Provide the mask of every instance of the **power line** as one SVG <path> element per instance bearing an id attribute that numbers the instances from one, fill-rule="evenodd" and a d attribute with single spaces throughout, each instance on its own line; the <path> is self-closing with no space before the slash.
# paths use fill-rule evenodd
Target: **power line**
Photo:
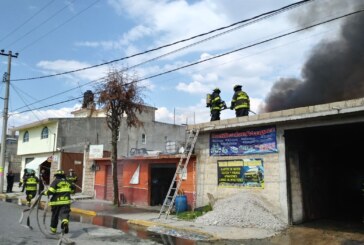
<path id="1" fill-rule="evenodd" d="M 61 92 L 50 96 L 34 102 L 30 104 L 20 107 L 14 110 L 18 110 L 28 106 L 33 105 L 38 103 L 49 99 L 55 97 L 69 92 L 73 90 L 75 90 L 81 87 L 83 87 L 90 84 L 94 83 L 105 78 L 105 75 L 104 77 L 96 79 L 91 81 L 78 86 Z"/>
<path id="2" fill-rule="evenodd" d="M 70 22 L 75 18 L 77 17 L 90 8 L 98 2 L 101 0 L 96 0 L 84 9 L 64 22 L 57 26 L 40 37 L 34 41 L 20 49 L 20 51 L 22 51 L 33 45 L 42 39 L 47 36 L 51 33 L 57 30 L 66 24 Z"/>
<path id="3" fill-rule="evenodd" d="M 25 21 L 20 25 L 11 31 L 3 37 L 0 40 L 0 41 L 4 41 L 5 40 L 15 32 L 25 25 L 26 24 L 35 17 L 39 14 L 55 1 L 56 0 L 53 0 L 49 2 L 33 15 Z"/>
<path id="4" fill-rule="evenodd" d="M 132 66 L 127 69 L 129 69 L 134 68 L 159 59 L 178 52 L 191 47 L 195 46 L 204 42 L 208 41 L 226 34 L 237 30 L 252 24 L 254 24 L 258 22 L 274 16 L 281 13 L 302 5 L 302 4 L 299 5 L 295 4 L 294 5 L 282 8 L 276 11 L 275 11 L 271 14 L 266 15 L 261 18 L 255 19 L 250 22 L 245 23 L 236 27 L 217 34 L 201 40 L 197 42 L 190 44 L 175 50 L 150 59 Z"/>
<path id="5" fill-rule="evenodd" d="M 38 25 L 29 31 L 27 32 L 15 41 L 8 45 L 9 46 L 13 45 L 27 36 L 31 33 L 36 30 L 55 17 L 67 8 L 77 0 L 73 0 L 73 1 L 69 3 L 69 4 L 64 7 L 60 9 L 54 14 L 53 14 L 48 18 Z"/>
<path id="6" fill-rule="evenodd" d="M 183 66 L 182 66 L 160 73 L 147 77 L 128 83 L 125 83 L 124 86 L 134 83 L 140 82 L 149 79 L 161 76 L 170 73 L 189 67 L 202 63 L 228 55 L 236 52 L 256 46 L 275 40 L 303 31 L 322 25 L 328 23 L 332 22 L 336 20 L 340 19 L 356 14 L 363 12 L 364 12 L 364 9 L 360 10 L 359 10 L 327 20 L 299 29 L 271 38 L 267 39 L 263 41 L 259 42 L 240 48 L 218 55 L 199 61 Z M 75 98 L 59 102 L 45 106 L 33 109 L 34 110 L 52 106 L 69 102 L 75 100 L 83 98 L 81 97 L 77 97 L 79 98 Z M 13 114 L 19 114 L 23 113 L 28 112 L 30 111 L 28 110 L 16 113 Z"/>
<path id="7" fill-rule="evenodd" d="M 32 109 L 25 110 L 20 112 L 14 113 L 12 113 L 12 115 L 23 114 L 21 113 L 29 112 L 35 110 L 37 110 L 53 106 L 69 102 L 76 100 L 82 99 L 84 97 L 82 96 L 80 97 L 74 98 L 58 102 L 51 104 L 36 108 Z"/>
<path id="8" fill-rule="evenodd" d="M 266 12 L 248 19 L 245 19 L 234 23 L 227 26 L 222 27 L 203 33 L 184 39 L 168 44 L 164 45 L 128 56 L 123 57 L 118 59 L 116 59 L 99 64 L 86 67 L 69 71 L 54 74 L 35 77 L 26 78 L 22 78 L 11 80 L 14 81 L 33 80 L 69 74 L 94 68 L 110 64 L 142 55 L 162 49 L 168 47 L 181 43 L 211 34 L 216 32 L 230 28 L 234 26 L 254 20 L 258 19 L 264 16 L 273 14 L 277 12 L 281 12 L 284 10 L 292 8 L 314 0 L 303 0 L 298 2 L 297 2 L 272 11 Z"/>
<path id="9" fill-rule="evenodd" d="M 199 61 L 183 66 L 178 67 L 164 72 L 141 79 L 134 82 L 139 82 L 145 80 L 157 77 L 176 71 L 189 67 L 215 59 L 234 53 L 239 51 L 266 43 L 287 36 L 306 30 L 310 29 L 317 26 L 337 20 L 352 15 L 363 12 L 364 10 L 359 10 L 354 12 L 330 19 L 330 20 L 325 21 L 312 25 L 293 31 L 284 34 L 271 38 L 267 39 L 263 41 L 259 42 L 237 49 L 218 55 Z"/>

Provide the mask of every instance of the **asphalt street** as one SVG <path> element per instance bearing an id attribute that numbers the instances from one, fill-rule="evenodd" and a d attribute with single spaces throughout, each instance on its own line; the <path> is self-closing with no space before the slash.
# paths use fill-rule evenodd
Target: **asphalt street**
<path id="1" fill-rule="evenodd" d="M 17 205 L 13 203 L 4 202 L 0 202 L 0 215 L 1 219 L 0 226 L 1 233 L 0 234 L 0 245 L 31 244 L 43 244 L 47 245 L 58 244 L 58 240 L 54 239 L 48 239 L 40 232 L 36 219 L 36 213 L 34 209 L 30 217 L 30 225 L 34 228 L 31 230 L 18 223 L 22 212 L 26 207 Z M 109 244 L 111 245 L 116 244 L 159 244 L 155 242 L 145 239 L 141 239 L 133 235 L 127 234 L 120 230 L 76 222 L 71 222 L 70 227 L 70 232 L 65 236 L 69 239 L 76 242 L 76 244 L 85 244 L 89 245 L 104 244 Z M 26 214 L 22 223 L 26 225 Z M 46 220 L 50 220 L 48 216 Z"/>

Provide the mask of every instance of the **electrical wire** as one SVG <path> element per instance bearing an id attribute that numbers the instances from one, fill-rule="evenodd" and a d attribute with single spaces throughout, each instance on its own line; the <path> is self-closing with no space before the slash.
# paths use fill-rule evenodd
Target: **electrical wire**
<path id="1" fill-rule="evenodd" d="M 325 24 L 328 23 L 356 14 L 364 12 L 364 9 L 362 9 L 343 15 L 324 21 L 304 27 L 284 34 L 280 35 L 246 46 L 218 55 L 202 60 L 172 69 L 167 71 L 150 76 L 127 83 L 124 84 L 124 86 L 135 83 L 143 81 L 149 79 L 157 77 L 170 73 L 189 67 L 199 64 L 228 55 L 236 52 L 256 46 L 275 40 L 294 34 L 300 32 Z M 65 103 L 83 98 L 81 97 L 83 96 L 71 99 L 62 101 L 56 103 L 41 107 L 35 109 L 41 109 L 46 107 L 50 107 L 56 105 Z M 20 112 L 14 114 L 19 114 L 27 112 L 29 112 L 29 110 L 28 110 Z"/>
<path id="2" fill-rule="evenodd" d="M 28 35 L 36 30 L 42 26 L 55 17 L 66 9 L 77 0 L 74 0 L 68 4 L 64 7 L 60 9 L 54 14 L 53 14 L 48 18 L 44 21 L 29 31 L 27 32 L 15 41 L 8 45 L 6 46 L 11 46 L 18 42 Z"/>
<path id="3" fill-rule="evenodd" d="M 23 98 L 20 93 L 19 93 L 17 88 L 12 84 L 10 85 L 18 96 L 23 102 L 25 104 L 26 104 L 25 100 Z M 37 120 L 37 121 L 41 121 L 40 117 L 35 113 L 33 109 L 32 110 L 28 104 L 27 107 Z M 57 132 L 55 132 L 50 128 L 47 129 L 49 130 L 51 134 L 55 134 Z"/>
<path id="4" fill-rule="evenodd" d="M 33 105 L 35 104 L 55 97 L 69 92 L 77 89 L 81 87 L 83 87 L 104 79 L 105 77 L 104 75 L 104 77 L 96 79 L 78 86 L 61 92 L 42 99 L 34 102 L 28 105 Z M 16 109 L 14 110 L 19 110 L 25 107 L 27 107 L 27 105 L 25 106 L 23 106 Z"/>
<path id="5" fill-rule="evenodd" d="M 277 10 L 270 14 L 264 16 L 260 18 L 252 20 L 252 21 L 241 24 L 236 27 L 223 32 L 217 34 L 199 41 L 185 46 L 172 51 L 158 56 L 145 61 L 132 66 L 127 68 L 130 69 L 135 68 L 150 62 L 155 61 L 167 56 L 178 52 L 191 47 L 195 46 L 204 42 L 209 41 L 216 38 L 229 33 L 258 22 L 269 18 L 279 14 L 286 11 L 290 10 L 296 7 L 300 6 L 305 3 L 301 3 L 303 4 L 296 5 L 296 4 L 291 6 L 285 7 Z"/>
<path id="6" fill-rule="evenodd" d="M 42 39 L 60 28 L 70 22 L 75 18 L 82 14 L 82 13 L 86 11 L 98 2 L 101 0 L 96 0 L 84 9 L 64 22 L 54 28 L 37 39 L 29 44 L 20 49 L 19 53 L 25 50 L 36 43 Z"/>
<path id="7" fill-rule="evenodd" d="M 259 42 L 249 45 L 218 55 L 186 65 L 182 66 L 154 75 L 141 79 L 137 81 L 131 82 L 132 83 L 138 82 L 157 77 L 176 71 L 189 67 L 202 63 L 222 57 L 236 52 L 256 46 L 284 37 L 303 31 L 310 29 L 317 26 L 337 20 L 351 15 L 360 13 L 364 11 L 364 10 L 360 10 L 353 12 L 337 17 L 315 24 L 306 27 L 293 31 L 267 39 L 263 41 Z"/>
<path id="8" fill-rule="evenodd" d="M 56 0 L 51 0 L 53 1 L 50 1 L 38 11 L 25 21 L 17 27 L 15 28 L 7 34 L 4 37 L 0 38 L 0 41 L 4 41 L 5 40 L 15 32 L 25 25 L 29 22 L 35 17 L 39 14 L 55 1 Z"/>
<path id="9" fill-rule="evenodd" d="M 227 26 L 222 27 L 203 33 L 184 39 L 174 42 L 141 52 L 131 55 L 109 61 L 103 63 L 90 66 L 82 68 L 64 72 L 54 74 L 35 77 L 25 78 L 14 79 L 11 81 L 18 81 L 31 80 L 40 79 L 57 76 L 74 73 L 76 72 L 83 71 L 94 68 L 110 64 L 142 55 L 162 49 L 168 47 L 181 43 L 211 34 L 216 32 L 230 28 L 234 26 L 260 18 L 264 16 L 268 15 L 291 8 L 295 6 L 298 6 L 308 2 L 313 1 L 314 0 L 304 0 L 297 2 L 272 11 L 266 12 L 248 19 L 245 19 L 234 23 Z"/>

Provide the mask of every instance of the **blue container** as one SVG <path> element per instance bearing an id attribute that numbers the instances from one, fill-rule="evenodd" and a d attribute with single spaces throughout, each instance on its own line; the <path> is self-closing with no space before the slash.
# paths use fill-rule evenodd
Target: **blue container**
<path id="1" fill-rule="evenodd" d="M 178 195 L 177 197 L 176 195 L 175 201 L 175 205 L 176 213 L 184 212 L 187 211 L 187 197 L 184 195 Z"/>

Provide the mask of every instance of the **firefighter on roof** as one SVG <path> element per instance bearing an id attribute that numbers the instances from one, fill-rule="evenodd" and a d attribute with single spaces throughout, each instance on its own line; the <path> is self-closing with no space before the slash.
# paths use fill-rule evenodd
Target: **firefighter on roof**
<path id="1" fill-rule="evenodd" d="M 210 121 L 220 120 L 220 116 L 221 110 L 226 109 L 226 106 L 225 102 L 221 100 L 220 93 L 221 92 L 219 88 L 215 88 L 212 94 L 207 96 L 207 107 L 210 107 L 211 120 Z"/>
<path id="2" fill-rule="evenodd" d="M 249 114 L 250 106 L 250 101 L 249 97 L 246 92 L 242 91 L 242 85 L 235 85 L 234 88 L 235 93 L 234 94 L 232 99 L 230 108 L 231 110 L 235 110 L 236 116 L 237 117 L 246 116 Z"/>

